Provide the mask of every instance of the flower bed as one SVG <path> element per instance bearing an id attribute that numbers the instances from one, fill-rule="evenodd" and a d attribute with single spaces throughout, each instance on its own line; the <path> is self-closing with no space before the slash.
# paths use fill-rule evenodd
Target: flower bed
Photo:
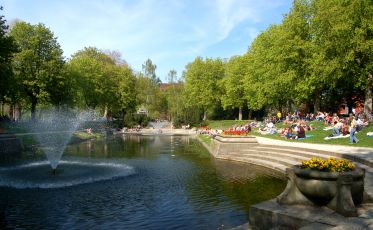
<path id="1" fill-rule="evenodd" d="M 245 131 L 231 130 L 224 130 L 223 133 L 225 135 L 232 135 L 245 136 L 249 135 L 249 132 Z"/>
<path id="2" fill-rule="evenodd" d="M 306 169 L 308 168 L 312 170 L 316 170 L 326 172 L 339 172 L 339 173 L 343 172 L 347 172 L 351 171 L 355 169 L 355 164 L 348 160 L 342 159 L 328 158 L 330 159 L 315 158 L 315 157 L 308 160 L 303 161 L 300 167 Z"/>

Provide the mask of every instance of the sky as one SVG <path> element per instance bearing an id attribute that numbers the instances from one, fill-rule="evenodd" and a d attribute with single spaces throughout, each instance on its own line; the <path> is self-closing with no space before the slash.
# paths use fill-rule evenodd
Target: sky
<path id="1" fill-rule="evenodd" d="M 142 71 L 142 66 L 149 57 L 157 66 L 156 74 L 163 82 L 167 82 L 167 75 L 171 69 L 176 70 L 180 79 L 186 65 L 194 60 L 197 56 L 213 58 L 228 58 L 246 53 L 253 40 L 270 25 L 281 23 L 284 14 L 288 13 L 291 7 L 292 0 L 2 0 L 0 4 L 4 9 L 0 12 L 9 23 L 17 19 L 33 24 L 43 23 L 55 34 L 67 60 L 74 53 L 87 47 L 96 47 L 103 50 L 113 50 L 118 51 L 122 54 L 122 58 L 136 71 Z"/>

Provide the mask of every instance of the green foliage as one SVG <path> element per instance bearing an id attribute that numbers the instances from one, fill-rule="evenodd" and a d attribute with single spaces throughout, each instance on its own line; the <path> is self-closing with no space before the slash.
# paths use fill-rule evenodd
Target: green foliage
<path id="1" fill-rule="evenodd" d="M 107 117 L 118 116 L 122 118 L 127 111 L 134 111 L 136 106 L 136 92 L 135 88 L 136 80 L 130 68 L 125 64 L 118 64 L 113 58 L 94 47 L 89 47 L 75 53 L 69 63 L 68 69 L 76 84 L 78 100 L 83 107 L 98 108 L 102 110 Z"/>
<path id="2" fill-rule="evenodd" d="M 247 53 L 247 68 L 244 81 L 245 95 L 249 107 L 256 110 L 267 107 L 282 111 L 282 108 L 292 103 L 299 105 L 303 103 L 312 104 L 318 109 L 321 100 L 343 102 L 343 98 L 350 98 L 361 90 L 366 90 L 366 99 L 370 100 L 373 83 L 372 68 L 372 28 L 373 16 L 372 9 L 373 5 L 372 1 L 312 0 L 295 0 L 292 8 L 280 25 L 273 25 L 257 37 Z"/>
<path id="3" fill-rule="evenodd" d="M 248 66 L 247 55 L 242 56 L 235 56 L 230 59 L 225 65 L 225 76 L 219 83 L 220 87 L 223 91 L 221 98 L 222 105 L 224 109 L 231 108 L 240 108 L 241 114 L 242 117 L 242 109 L 246 103 L 244 84 L 244 78 L 247 71 Z"/>
<path id="4" fill-rule="evenodd" d="M 148 116 L 140 114 L 127 113 L 124 117 L 124 126 L 130 128 L 135 127 L 138 125 L 143 126 L 141 127 L 146 127 L 148 124 L 150 120 L 150 119 Z"/>
<path id="5" fill-rule="evenodd" d="M 14 53 L 18 51 L 17 46 L 13 38 L 7 33 L 8 27 L 5 20 L 3 15 L 0 15 L 0 102 L 5 101 L 5 97 L 11 97 L 11 93 L 14 92 L 15 88 L 13 72 L 11 66 L 11 60 Z M 2 7 L 0 7 L 0 10 L 2 10 Z"/>
<path id="6" fill-rule="evenodd" d="M 212 141 L 211 137 L 207 135 L 198 135 L 198 138 L 204 143 L 208 145 L 210 145 Z"/>
<path id="7" fill-rule="evenodd" d="M 193 62 L 188 64 L 184 73 L 185 83 L 185 95 L 187 99 L 188 106 L 193 107 L 198 107 L 203 109 L 204 113 L 204 119 L 207 119 L 206 114 L 208 109 L 215 105 L 220 103 L 221 91 L 218 82 L 223 78 L 224 74 L 224 67 L 222 59 L 214 59 L 206 58 L 204 61 L 201 57 L 197 57 Z"/>
<path id="8" fill-rule="evenodd" d="M 147 59 L 143 65 L 142 64 L 143 73 L 145 76 L 151 80 L 151 84 L 154 86 L 159 85 L 161 82 L 159 78 L 157 77 L 155 72 L 157 67 L 151 60 L 152 59 Z"/>
<path id="9" fill-rule="evenodd" d="M 45 102 L 51 102 L 54 104 L 62 104 L 69 94 L 65 92 L 69 89 L 69 85 L 64 83 L 66 74 L 65 76 L 62 72 L 64 62 L 61 48 L 53 34 L 45 25 L 41 24 L 33 25 L 22 21 L 16 23 L 10 32 L 10 35 L 13 36 L 20 49 L 20 52 L 14 55 L 13 64 L 16 80 L 19 84 L 19 88 L 21 96 L 27 98 L 31 104 L 32 118 L 35 118 L 35 112 L 36 106 L 40 101 Z"/>
<path id="10" fill-rule="evenodd" d="M 157 67 L 150 59 L 147 59 L 145 63 L 142 66 L 144 72 L 137 74 L 137 80 L 136 87 L 138 98 L 138 104 L 146 108 L 149 112 L 149 116 L 155 119 L 158 118 L 165 118 L 168 110 L 167 105 L 167 100 L 166 96 L 162 93 L 160 89 L 160 85 L 161 81 L 156 75 L 155 71 Z"/>
<path id="11" fill-rule="evenodd" d="M 74 132 L 73 136 L 76 138 L 81 139 L 79 140 L 83 140 L 94 139 L 92 138 L 97 139 L 102 138 L 104 135 L 101 133 L 89 133 L 82 131 L 76 131 L 78 132 Z"/>

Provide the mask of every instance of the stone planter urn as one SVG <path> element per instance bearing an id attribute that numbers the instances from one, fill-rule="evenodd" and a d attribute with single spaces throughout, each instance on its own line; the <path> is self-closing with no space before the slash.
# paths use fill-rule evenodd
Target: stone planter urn
<path id="1" fill-rule="evenodd" d="M 363 199 L 365 170 L 360 168 L 356 168 L 352 171 L 342 173 L 332 172 L 326 172 L 300 168 L 298 165 L 291 168 L 288 168 L 286 172 L 288 179 L 288 184 L 284 191 L 277 198 L 277 203 L 284 204 L 320 205 L 325 205 L 331 209 L 344 216 L 357 216 L 356 205 L 362 203 Z"/>

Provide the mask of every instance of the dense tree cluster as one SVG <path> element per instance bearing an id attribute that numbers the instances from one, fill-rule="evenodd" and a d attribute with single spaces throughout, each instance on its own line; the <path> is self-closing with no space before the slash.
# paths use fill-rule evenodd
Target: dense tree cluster
<path id="1" fill-rule="evenodd" d="M 143 80 L 135 75 L 133 71 L 121 57 L 117 51 L 103 51 L 93 47 L 87 47 L 79 51 L 67 60 L 63 57 L 63 52 L 52 31 L 41 23 L 34 25 L 21 21 L 15 22 L 9 30 L 3 15 L 0 17 L 0 74 L 1 88 L 0 93 L 1 115 L 4 115 L 4 104 L 10 105 L 10 116 L 14 119 L 19 119 L 22 111 L 28 111 L 31 119 L 36 119 L 38 108 L 54 106 L 58 109 L 64 107 L 85 109 L 89 108 L 100 112 L 104 117 L 109 118 L 115 117 L 120 118 L 135 111 L 138 104 L 142 103 L 140 94 L 142 93 L 136 87 L 142 80 L 151 83 L 157 80 L 154 72 Z"/>
<path id="2" fill-rule="evenodd" d="M 352 107 L 355 99 L 360 98 L 365 101 L 364 108 L 365 115 L 371 116 L 372 109 L 373 57 L 373 1 L 367 0 L 295 0 L 290 11 L 284 18 L 281 24 L 271 26 L 257 37 L 244 55 L 232 57 L 225 65 L 225 73 L 218 73 L 213 67 L 203 67 L 201 63 L 211 62 L 211 60 L 198 58 L 187 66 L 185 74 L 185 91 L 189 101 L 195 100 L 194 105 L 201 106 L 204 110 L 217 102 L 218 97 L 224 108 L 231 107 L 242 108 L 245 104 L 252 110 L 268 109 L 266 111 L 277 110 L 284 112 L 304 105 L 308 111 L 316 112 L 321 109 L 335 112 L 338 108 L 338 104 L 345 103 Z"/>

